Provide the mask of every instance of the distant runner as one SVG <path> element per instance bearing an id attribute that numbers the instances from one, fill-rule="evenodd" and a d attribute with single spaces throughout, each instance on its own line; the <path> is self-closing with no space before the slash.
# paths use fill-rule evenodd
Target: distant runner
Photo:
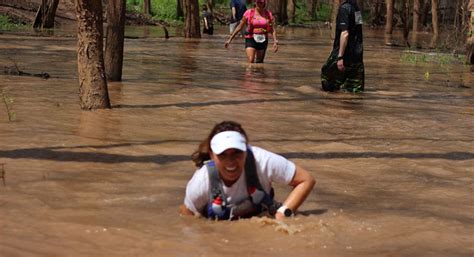
<path id="1" fill-rule="evenodd" d="M 248 63 L 263 63 L 268 43 L 268 37 L 270 33 L 273 38 L 273 48 L 274 52 L 278 52 L 278 41 L 276 36 L 276 32 L 274 28 L 274 21 L 272 13 L 266 9 L 266 0 L 255 0 L 255 7 L 246 11 L 240 23 L 230 37 L 225 43 L 225 47 L 227 48 L 235 36 L 247 25 L 245 36 L 245 45 Z"/>
<path id="2" fill-rule="evenodd" d="M 336 35 L 334 40 L 333 49 L 327 61 L 321 71 L 321 77 L 322 89 L 325 91 L 336 91 L 342 88 L 345 91 L 356 93 L 364 90 L 365 71 L 363 61 L 363 54 L 362 15 L 357 4 L 356 0 L 344 0 L 339 9 L 336 24 Z"/>

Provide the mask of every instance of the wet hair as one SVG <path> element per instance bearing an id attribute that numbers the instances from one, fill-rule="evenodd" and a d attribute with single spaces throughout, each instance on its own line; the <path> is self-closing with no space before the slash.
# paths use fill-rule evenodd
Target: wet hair
<path id="1" fill-rule="evenodd" d="M 210 144 L 211 139 L 217 134 L 224 131 L 236 131 L 242 134 L 245 138 L 248 143 L 248 137 L 245 131 L 239 123 L 232 121 L 224 121 L 217 124 L 213 128 L 210 133 L 204 141 L 200 143 L 197 150 L 191 155 L 192 160 L 195 164 L 196 167 L 202 167 L 204 164 L 204 162 L 211 159 L 210 156 L 211 151 Z"/>

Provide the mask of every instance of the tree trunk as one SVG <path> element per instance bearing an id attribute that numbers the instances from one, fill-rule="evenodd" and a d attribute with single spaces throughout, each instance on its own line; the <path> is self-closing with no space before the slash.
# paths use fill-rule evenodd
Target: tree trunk
<path id="1" fill-rule="evenodd" d="M 364 7 L 365 9 L 364 2 L 366 1 L 362 0 L 357 0 L 357 3 L 359 8 L 362 13 L 364 12 Z"/>
<path id="2" fill-rule="evenodd" d="M 420 4 L 420 0 L 414 0 L 413 7 L 413 25 L 412 30 L 414 33 L 412 34 L 417 34 L 414 32 L 418 32 L 419 30 L 419 24 L 421 11 Z"/>
<path id="3" fill-rule="evenodd" d="M 432 0 L 432 20 L 433 32 L 434 36 L 438 37 L 439 33 L 438 13 L 438 0 Z"/>
<path id="4" fill-rule="evenodd" d="M 374 2 L 373 5 L 371 9 L 371 20 L 372 18 L 371 24 L 375 26 L 380 25 L 381 25 L 383 21 L 382 10 L 383 5 L 383 1 L 379 0 L 375 0 L 375 4 Z"/>
<path id="5" fill-rule="evenodd" d="M 199 5 L 198 0 L 184 0 L 185 10 L 185 38 L 201 38 L 200 29 L 200 28 Z"/>
<path id="6" fill-rule="evenodd" d="M 108 0 L 107 17 L 108 17 L 107 26 L 106 36 L 105 57 L 105 69 L 107 77 L 110 81 L 121 81 L 122 77 L 123 58 L 124 46 L 124 37 L 126 0 Z"/>
<path id="7" fill-rule="evenodd" d="M 420 0 L 414 0 L 413 7 L 413 15 L 412 34 L 412 46 L 413 44 L 416 48 L 418 44 L 419 20 L 420 22 Z"/>
<path id="8" fill-rule="evenodd" d="M 295 23 L 295 0 L 288 0 L 287 10 L 289 15 L 289 22 L 294 23 Z M 308 8 L 309 10 L 309 7 Z"/>
<path id="9" fill-rule="evenodd" d="M 60 0 L 42 0 L 42 3 L 39 8 L 37 12 L 33 26 L 35 28 L 53 28 L 54 26 L 54 21 L 55 15 L 59 1 Z"/>
<path id="10" fill-rule="evenodd" d="M 386 0 L 387 18 L 386 16 L 385 33 L 388 34 L 392 34 L 393 30 L 393 18 L 394 4 L 394 0 Z"/>
<path id="11" fill-rule="evenodd" d="M 333 0 L 332 8 L 331 21 L 332 26 L 331 33 L 331 38 L 334 38 L 335 36 L 337 17 L 339 8 L 341 1 L 342 0 Z"/>
<path id="12" fill-rule="evenodd" d="M 151 0 L 144 0 L 143 8 L 143 12 L 146 16 L 150 16 L 151 14 Z M 110 1 L 112 0 L 108 0 Z M 110 4 L 109 5 L 110 7 Z"/>
<path id="13" fill-rule="evenodd" d="M 421 20 L 421 24 L 425 27 L 426 27 L 428 22 L 428 18 L 429 12 L 431 8 L 431 0 L 424 0 L 424 3 L 422 9 L 420 20 Z"/>
<path id="14" fill-rule="evenodd" d="M 177 1 L 177 5 L 176 14 L 177 18 L 179 18 L 184 17 L 183 6 L 183 0 L 175 0 Z"/>
<path id="15" fill-rule="evenodd" d="M 287 8 L 287 0 L 274 0 L 272 1 L 267 1 L 268 5 L 267 8 L 271 11 L 275 18 L 275 21 L 279 24 L 283 24 L 287 23 L 288 19 Z"/>
<path id="16" fill-rule="evenodd" d="M 279 0 L 280 5 L 279 18 L 279 24 L 286 25 L 288 24 L 288 12 L 287 10 L 288 0 Z M 293 0 L 289 0 L 291 1 Z"/>
<path id="17" fill-rule="evenodd" d="M 315 17 L 316 11 L 315 13 L 317 2 L 317 0 L 307 0 L 307 6 L 308 16 L 312 19 L 316 18 Z M 297 0 L 289 0 L 289 2 L 293 2 L 293 7 L 295 7 L 294 1 L 295 2 Z M 292 10 L 292 12 L 294 17 L 295 10 Z M 289 8 L 289 12 L 291 13 L 291 11 Z M 294 18 L 293 19 L 294 21 Z"/>
<path id="18" fill-rule="evenodd" d="M 76 17 L 78 26 L 78 68 L 80 104 L 83 110 L 87 110 L 105 108 L 110 108 L 110 104 L 105 76 L 103 53 L 103 32 L 102 5 L 101 0 L 75 0 Z"/>
<path id="19" fill-rule="evenodd" d="M 207 1 L 206 5 L 209 11 L 213 16 L 214 18 L 214 10 L 213 12 L 214 5 L 213 0 L 207 0 Z"/>
<path id="20" fill-rule="evenodd" d="M 470 28 L 470 32 L 469 34 L 470 36 L 467 41 L 467 45 L 466 62 L 472 65 L 474 65 L 474 0 L 470 0 L 469 7 L 469 9 L 471 13 Z M 474 71 L 474 66 L 471 66 L 471 71 Z"/>
<path id="21" fill-rule="evenodd" d="M 401 0 L 401 6 L 400 15 L 402 23 L 403 29 L 403 34 L 404 40 L 407 46 L 410 47 L 409 40 L 408 42 L 409 30 L 409 24 L 408 26 L 409 20 L 408 22 L 409 16 L 409 0 Z"/>

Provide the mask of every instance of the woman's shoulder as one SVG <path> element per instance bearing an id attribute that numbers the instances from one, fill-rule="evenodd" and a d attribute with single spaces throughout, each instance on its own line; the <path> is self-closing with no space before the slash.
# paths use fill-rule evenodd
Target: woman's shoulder
<path id="1" fill-rule="evenodd" d="M 249 9 L 248 9 L 244 12 L 243 16 L 249 18 L 252 14 L 253 13 L 255 12 L 255 9 L 253 8 Z"/>
<path id="2" fill-rule="evenodd" d="M 203 166 L 199 168 L 196 170 L 195 171 L 192 178 L 193 181 L 199 181 L 198 183 L 202 182 L 203 181 L 207 181 L 209 176 L 208 175 L 208 170 L 206 165 L 203 165 Z"/>
<path id="3" fill-rule="evenodd" d="M 249 145 L 250 149 L 251 150 L 253 154 L 256 159 L 261 158 L 267 158 L 272 155 L 274 155 L 274 153 L 270 151 L 257 146 Z"/>
<path id="4" fill-rule="evenodd" d="M 271 11 L 267 9 L 265 9 L 264 12 L 266 17 L 271 18 L 273 18 L 273 15 Z"/>

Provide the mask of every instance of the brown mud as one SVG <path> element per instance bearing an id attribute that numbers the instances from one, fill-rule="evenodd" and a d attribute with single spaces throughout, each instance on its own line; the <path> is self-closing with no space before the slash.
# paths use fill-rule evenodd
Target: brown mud
<path id="1" fill-rule="evenodd" d="M 0 165 L 3 169 L 0 185 L 0 256 L 360 256 L 474 256 L 474 198 L 473 194 L 474 166 L 474 78 L 468 67 L 455 63 L 403 61 L 406 50 L 385 46 L 382 32 L 365 30 L 366 92 L 359 95 L 320 92 L 320 69 L 329 54 L 331 43 L 326 30 L 286 28 L 279 31 L 281 47 L 278 53 L 267 52 L 265 64 L 252 67 L 246 66 L 243 42 L 237 38 L 229 49 L 224 49 L 227 27 L 218 27 L 215 35 L 192 41 L 174 36 L 167 40 L 162 38 L 162 28 L 128 28 L 126 34 L 140 39 L 126 39 L 123 82 L 108 84 L 113 109 L 81 112 L 79 105 L 75 38 L 70 36 L 40 37 L 0 34 L 0 67 L 12 66 L 12 58 L 21 70 L 32 73 L 46 72 L 52 76 L 47 80 L 35 77 L 0 74 Z M 261 218 L 231 222 L 217 222 L 178 216 L 178 206 L 182 203 L 186 184 L 195 169 L 189 156 L 216 122 L 229 119 L 241 122 L 249 134 L 251 143 L 284 155 L 310 171 L 318 182 L 297 216 L 284 222 Z M 290 190 L 284 186 L 276 186 L 277 198 L 281 200 Z"/>

